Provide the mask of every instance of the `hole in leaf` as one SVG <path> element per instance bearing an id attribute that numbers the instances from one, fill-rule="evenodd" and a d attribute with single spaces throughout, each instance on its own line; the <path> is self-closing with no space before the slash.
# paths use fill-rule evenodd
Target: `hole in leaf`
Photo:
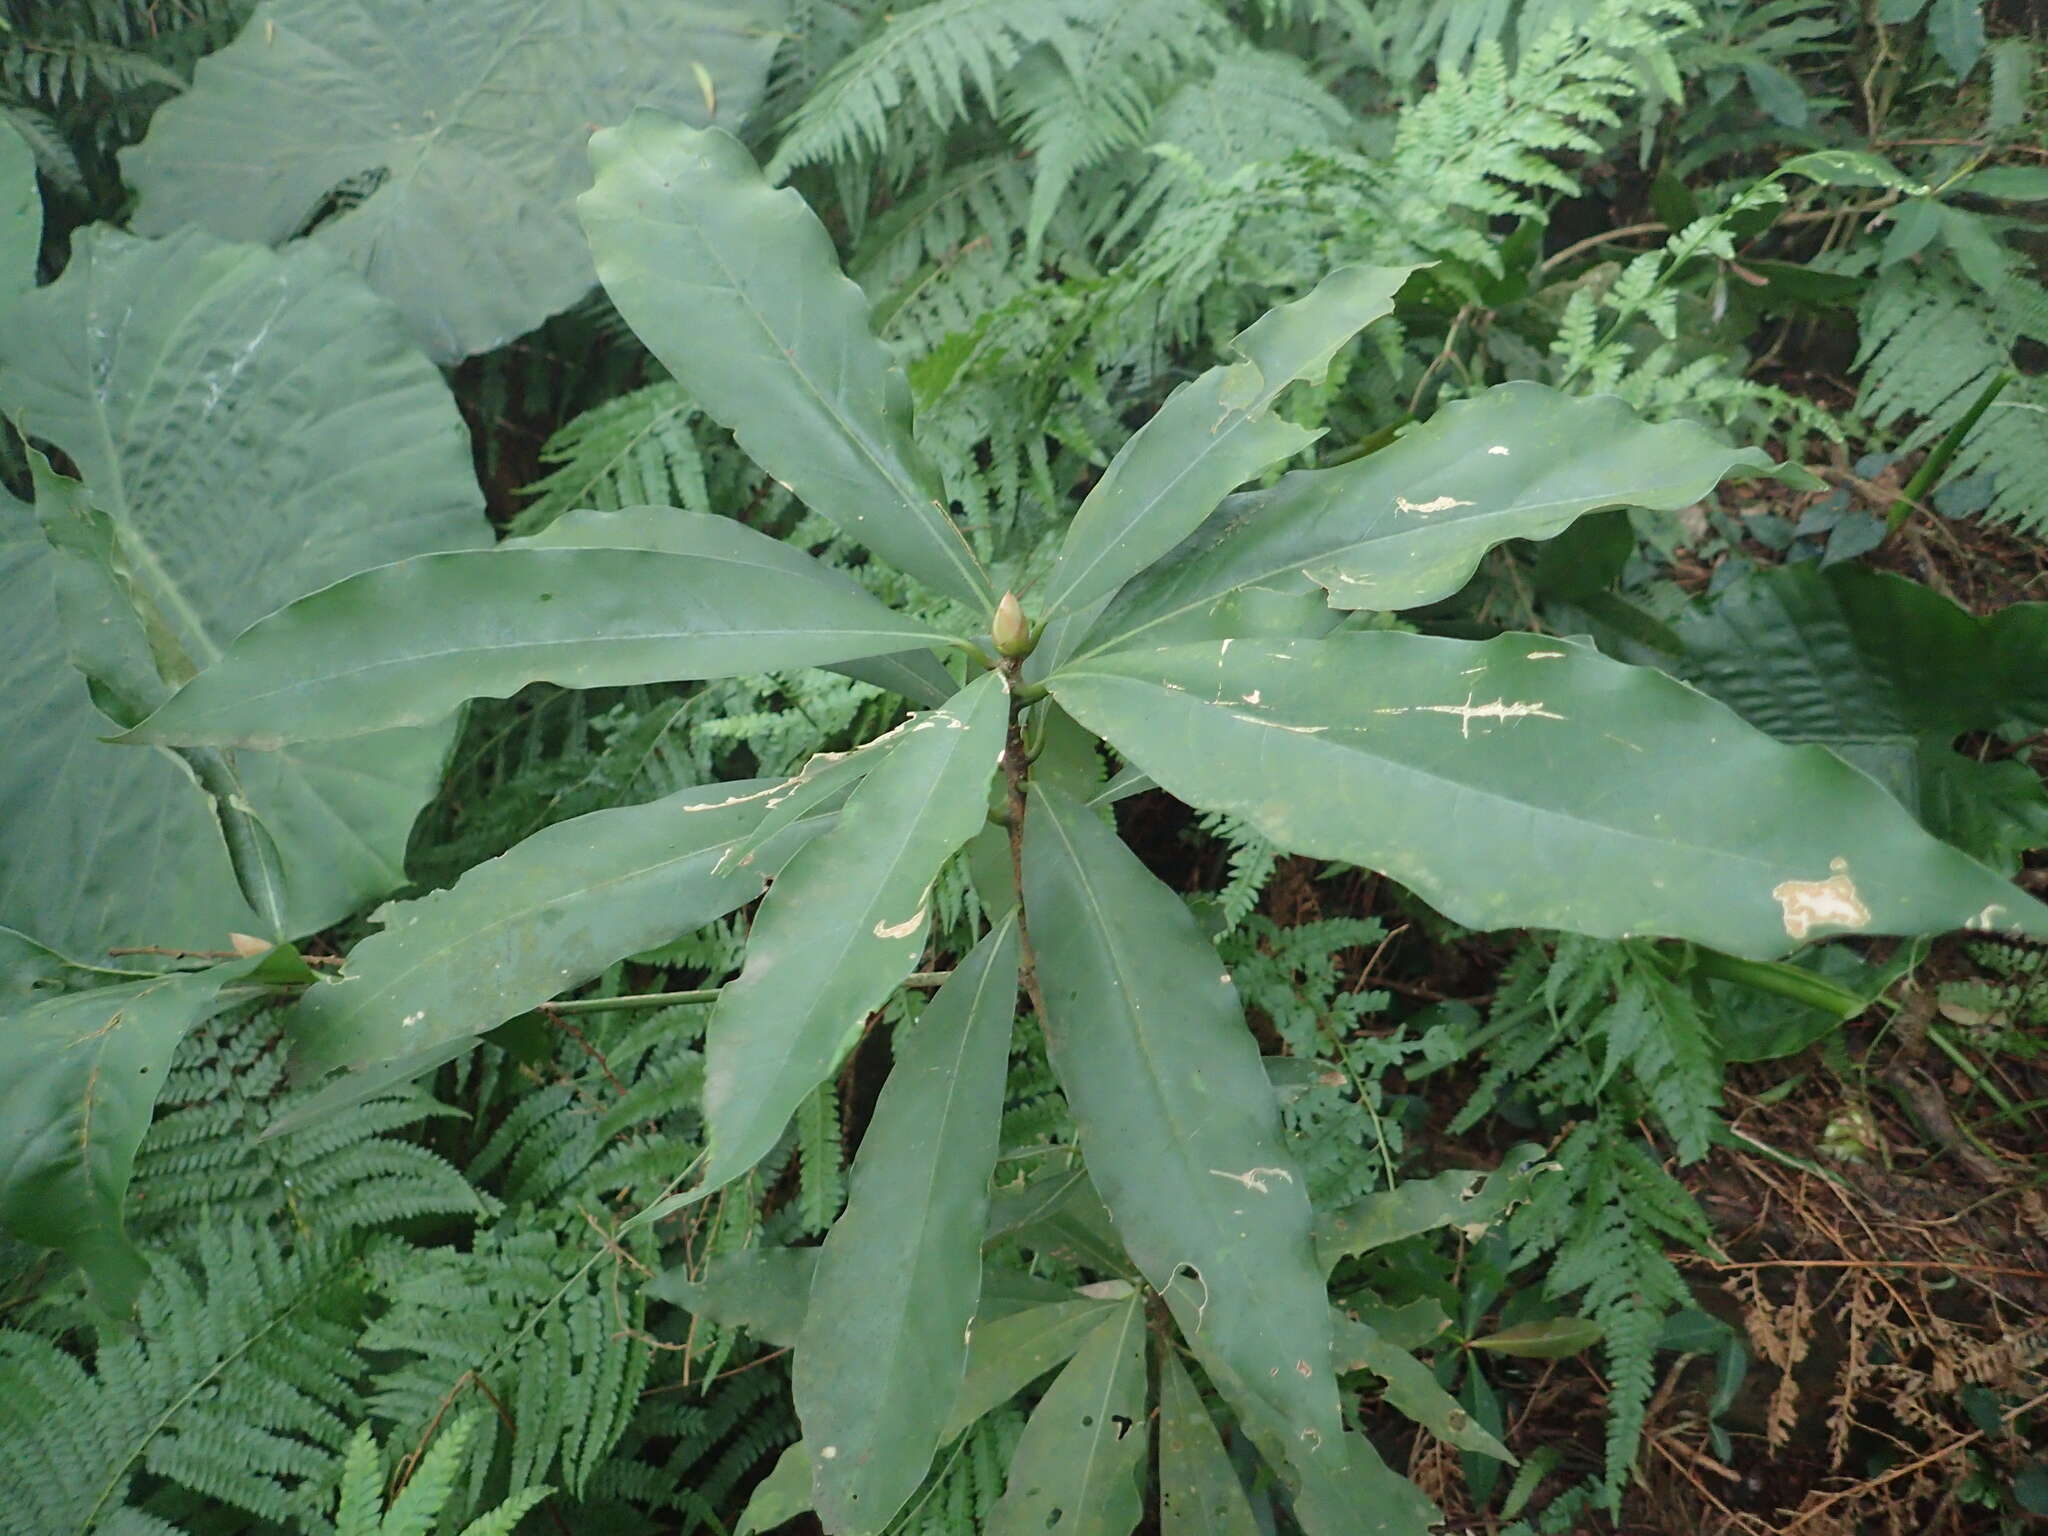
<path id="1" fill-rule="evenodd" d="M 378 166 L 363 169 L 343 179 L 316 201 L 295 233 L 299 237 L 308 236 L 325 224 L 351 211 L 366 201 L 390 178 L 389 167 Z"/>
<path id="2" fill-rule="evenodd" d="M 1127 1435 L 1133 1426 L 1133 1421 L 1130 1417 L 1122 1415 L 1112 1415 L 1112 1422 L 1116 1428 L 1116 1437 L 1119 1441 Z"/>

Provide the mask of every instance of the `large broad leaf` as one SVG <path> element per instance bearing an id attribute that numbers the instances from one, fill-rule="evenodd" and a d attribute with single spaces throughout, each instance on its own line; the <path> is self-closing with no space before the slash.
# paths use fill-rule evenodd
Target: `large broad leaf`
<path id="1" fill-rule="evenodd" d="M 1004 1494 L 985 1526 L 988 1536 L 1128 1536 L 1139 1521 L 1147 1444 L 1144 1311 L 1141 1297 L 1133 1295 L 1091 1334 L 1033 1411 L 1011 1460 Z"/>
<path id="2" fill-rule="evenodd" d="M 0 407 L 68 454 L 112 526 L 129 580 L 165 626 L 157 638 L 199 666 L 263 613 L 370 564 L 487 539 L 465 431 L 443 381 L 409 343 L 395 314 L 321 252 L 222 247 L 196 232 L 153 244 L 98 230 L 83 234 L 63 279 L 21 300 L 0 330 Z M 102 745 L 111 729 L 68 662 L 56 615 L 52 555 L 27 510 L 0 496 L 0 721 L 11 747 L 0 770 L 0 920 L 88 960 L 121 943 L 219 949 L 228 933 L 260 926 L 238 892 L 218 826 L 185 767 L 165 753 Z M 413 816 L 435 786 L 451 727 L 438 725 L 325 749 L 239 755 L 235 765 L 247 800 L 275 836 L 288 872 L 288 928 L 310 932 L 403 882 L 402 853 Z"/>
<path id="3" fill-rule="evenodd" d="M 1394 295 L 1413 269 L 1349 267 L 1334 272 L 1302 299 L 1274 308 L 1233 340 L 1240 361 L 1211 369 L 1173 392 L 1155 415 L 1126 443 L 1078 509 L 1046 587 L 1047 613 L 1075 611 L 1108 594 L 1159 558 L 1195 528 L 1234 487 L 1303 449 L 1320 435 L 1273 415 L 1271 406 L 1291 381 L 1321 376 L 1335 352 L 1365 325 L 1391 312 Z"/>
<path id="4" fill-rule="evenodd" d="M 1189 911 L 1090 810 L 1056 790 L 1034 785 L 1023 847 L 1026 909 L 1045 1006 L 1048 1050 L 1074 1115 L 1092 1178 L 1133 1260 L 1170 1304 L 1191 1342 L 1300 1437 L 1334 1440 L 1339 1428 L 1327 1298 L 1311 1240 L 1311 1213 L 1304 1181 L 1285 1144 L 1278 1105 L 1230 977 Z"/>
<path id="5" fill-rule="evenodd" d="M 17 931 L 0 926 L 0 1013 L 81 987 L 115 981 L 146 979 L 157 973 L 139 968 L 116 968 L 85 964 L 61 953 Z"/>
<path id="6" fill-rule="evenodd" d="M 93 504 L 82 485 L 56 473 L 40 450 L 28 447 L 40 525 L 54 555 L 50 568 L 56 615 L 68 659 L 84 677 L 93 703 L 112 722 L 131 726 L 165 698 L 168 691 L 165 674 L 177 675 L 186 665 L 182 647 L 127 563 L 113 519 Z M 190 749 L 176 754 L 211 809 L 239 891 L 257 919 L 256 931 L 276 940 L 289 924 L 285 875 L 275 838 L 249 804 L 230 757 L 213 749 Z"/>
<path id="7" fill-rule="evenodd" d="M 34 286 L 42 232 L 42 212 L 33 154 L 18 132 L 4 121 L 0 121 L 0 311 Z"/>
<path id="8" fill-rule="evenodd" d="M 1051 682 L 1059 702 L 1186 803 L 1244 818 L 1281 848 L 1378 869 L 1407 884 L 1456 921 L 1478 929 L 1539 925 L 1606 937 L 1661 934 L 1765 959 L 1831 933 L 1926 933 L 1964 926 L 2048 937 L 2048 908 L 1925 831 L 1872 781 L 1820 748 L 1787 746 L 1751 728 L 1725 707 L 1657 672 L 1613 662 L 1579 644 L 1514 634 L 1481 644 L 1389 632 L 1280 643 L 1223 641 L 1101 658 L 1074 666 Z"/>
<path id="9" fill-rule="evenodd" d="M 340 980 L 309 989 L 291 1018 L 299 1064 L 309 1070 L 361 1068 L 437 1052 L 445 1043 L 470 1041 L 508 1019 L 585 982 L 622 958 L 655 947 L 752 901 L 818 823 L 792 824 L 743 865 L 725 857 L 757 825 L 782 781 L 724 783 L 684 791 L 646 804 L 602 810 L 553 825 L 464 874 L 453 887 L 417 900 L 389 905 L 376 914 L 383 928 L 355 947 Z"/>
<path id="10" fill-rule="evenodd" d="M 589 290 L 594 274 L 571 202 L 589 183 L 586 146 L 591 130 L 648 105 L 698 121 L 738 122 L 757 100 L 785 8 L 775 0 L 461 0 L 267 0 L 234 43 L 199 62 L 192 88 L 157 111 L 143 144 L 122 154 L 125 176 L 140 194 L 133 227 L 157 235 L 191 222 L 232 239 L 279 243 L 320 220 L 312 239 L 343 257 L 403 311 L 419 341 L 444 362 L 486 350 L 527 331 Z"/>
<path id="11" fill-rule="evenodd" d="M 1132 582 L 1110 607 L 1083 646 L 1088 652 L 1195 637 L 1210 610 L 1245 588 L 1267 590 L 1270 603 L 1320 587 L 1337 609 L 1398 610 L 1449 597 L 1468 579 L 1487 550 L 1509 538 L 1543 539 L 1556 535 L 1584 513 L 1621 504 L 1669 511 L 1699 500 L 1730 472 L 1767 470 L 1771 461 L 1754 449 L 1734 450 L 1692 422 L 1647 425 L 1614 397 L 1572 397 L 1533 383 L 1512 383 L 1450 405 L 1388 446 L 1345 467 L 1290 473 L 1272 487 L 1232 497 L 1165 562 Z"/>
<path id="12" fill-rule="evenodd" d="M 256 624 L 124 741 L 273 746 L 289 741 L 333 739 L 438 718 L 470 697 L 508 697 L 535 680 L 582 688 L 742 675 L 890 653 L 943 638 L 917 621 L 895 613 L 838 573 L 739 523 L 709 515 L 674 512 L 680 526 L 664 548 L 517 545 L 425 556 L 370 570 L 314 594 Z"/>
<path id="13" fill-rule="evenodd" d="M 747 453 L 816 511 L 898 568 L 986 613 L 995 601 L 985 572 L 948 512 L 941 479 L 911 439 L 909 386 L 869 328 L 866 297 L 840 271 L 829 234 L 795 191 L 771 189 L 742 145 L 720 130 L 701 131 L 644 112 L 591 140 L 597 183 L 578 203 L 605 289 L 635 332 L 708 413 L 733 430 Z"/>
<path id="14" fill-rule="evenodd" d="M 1159 1352 L 1159 1496 L 1161 1536 L 1257 1536 L 1259 1528 L 1234 1468 L 1194 1384 L 1175 1353 L 1169 1349 Z"/>
<path id="15" fill-rule="evenodd" d="M 962 963 L 902 1044 L 853 1165 L 848 1206 L 823 1244 L 793 1373 L 794 1398 L 807 1442 L 815 1446 L 813 1499 L 824 1523 L 833 1532 L 868 1533 L 882 1531 L 920 1485 L 940 1444 L 963 1377 L 980 1286 L 982 1234 L 999 1131 L 1018 976 L 1018 929 L 1013 916 L 996 927 Z"/>
<path id="16" fill-rule="evenodd" d="M 0 1019 L 0 1225 L 25 1241 L 64 1250 L 84 1267 L 99 1303 L 113 1314 L 127 1311 L 147 1268 L 123 1229 L 123 1206 L 134 1159 L 176 1046 L 189 1030 L 221 1005 L 223 989 L 259 968 L 262 956 L 194 972 L 169 975 L 48 999 Z"/>
<path id="17" fill-rule="evenodd" d="M 705 1105 L 710 1137 L 709 1163 L 699 1196 L 746 1172 L 771 1151 L 798 1104 L 832 1072 L 859 1036 L 864 1021 L 913 968 L 930 930 L 930 889 L 945 861 L 986 821 L 987 789 L 1004 742 L 1008 702 L 998 677 L 987 673 L 947 706 L 910 721 L 900 744 L 862 781 L 833 827 L 792 859 L 762 904 L 749 937 L 743 973 L 724 989 L 713 1012 L 707 1039 Z"/>
<path id="18" fill-rule="evenodd" d="M 1808 564 L 1752 572 L 1679 618 L 1675 629 L 1687 652 L 1674 666 L 1687 678 L 1780 740 L 1819 743 L 1878 780 L 1937 834 L 2009 869 L 2024 850 L 2048 844 L 2048 800 L 2037 774 L 2023 761 L 1984 763 L 1951 750 L 1958 734 L 2008 725 L 2030 732 L 2048 725 L 2048 604 L 2017 605 L 1979 618 L 1917 582 L 1853 565 Z"/>

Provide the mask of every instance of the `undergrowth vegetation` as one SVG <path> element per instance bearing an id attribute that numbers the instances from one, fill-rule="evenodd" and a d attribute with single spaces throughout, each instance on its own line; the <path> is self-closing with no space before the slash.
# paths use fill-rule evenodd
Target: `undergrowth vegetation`
<path id="1" fill-rule="evenodd" d="M 2035 9 L 1979 0 L 689 0 L 0 0 L 0 957 L 0 1530 L 31 1536 L 510 1536 L 516 1532 L 1220 1533 L 2021 1532 L 2048 1513 L 2048 863 L 2048 140 Z"/>

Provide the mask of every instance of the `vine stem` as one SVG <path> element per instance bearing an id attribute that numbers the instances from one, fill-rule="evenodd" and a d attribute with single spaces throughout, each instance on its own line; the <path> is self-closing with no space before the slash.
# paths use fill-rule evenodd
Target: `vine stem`
<path id="1" fill-rule="evenodd" d="M 1023 835 L 1027 806 L 1025 788 L 1032 762 L 1022 725 L 1022 715 L 1029 702 L 1021 676 L 1024 657 L 1004 657 L 1001 671 L 1010 702 L 1006 743 L 1001 765 L 1004 780 L 1007 822 L 1018 927 L 1020 963 L 1020 982 L 1042 1027 L 1047 1023 L 1048 1014 L 1037 973 L 1035 952 L 1030 938 L 1024 896 L 1023 865 Z"/>

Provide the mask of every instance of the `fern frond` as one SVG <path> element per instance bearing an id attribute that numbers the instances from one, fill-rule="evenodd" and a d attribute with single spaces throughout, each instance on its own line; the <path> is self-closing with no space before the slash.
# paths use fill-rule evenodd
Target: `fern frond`
<path id="1" fill-rule="evenodd" d="M 1178 71 L 1213 58 L 1224 20 L 1206 0 L 1145 0 L 1115 9 L 1087 29 L 1077 47 L 1066 53 L 1045 44 L 1026 56 L 1011 85 L 1009 112 L 1018 124 L 1018 136 L 1037 162 L 1025 245 L 1027 260 L 1034 265 L 1045 231 L 1077 176 L 1141 141 L 1158 96 Z"/>
<path id="2" fill-rule="evenodd" d="M 629 1419 L 652 1358 L 642 1338 L 637 1284 L 611 1283 L 626 1250 L 593 1264 L 606 1251 L 602 1239 L 570 1211 L 557 1221 L 515 1217 L 479 1233 L 469 1252 L 381 1244 L 370 1252 L 371 1282 L 387 1308 L 363 1333 L 362 1348 L 393 1355 L 371 1392 L 371 1407 L 407 1444 L 417 1440 L 466 1391 L 487 1389 L 511 1421 L 508 1432 L 494 1414 L 482 1419 L 468 1459 L 472 1503 L 481 1495 L 484 1478 L 508 1434 L 511 1486 L 553 1481 L 578 1494 Z"/>
<path id="3" fill-rule="evenodd" d="M 809 1094 L 797 1111 L 799 1206 L 805 1228 L 821 1233 L 831 1226 L 845 1202 L 844 1145 L 841 1128 L 837 1080 L 828 1078 Z"/>
<path id="4" fill-rule="evenodd" d="M 456 1114 L 415 1088 L 382 1095 L 346 1115 L 285 1136 L 266 1137 L 267 1126 L 315 1090 L 286 1088 L 284 1059 L 267 1018 L 227 1015 L 195 1031 L 179 1047 L 159 1098 L 157 1116 L 138 1151 L 131 1197 L 137 1206 L 130 1226 L 145 1238 L 164 1238 L 199 1218 L 287 1224 L 334 1242 L 360 1231 L 423 1215 L 483 1215 L 489 1207 L 446 1159 L 396 1134 L 429 1119 Z"/>
<path id="5" fill-rule="evenodd" d="M 891 115 L 908 109 L 936 126 L 948 126 L 970 115 L 970 89 L 998 116 L 1005 106 L 999 79 L 1032 48 L 1044 44 L 1069 65 L 1079 65 L 1083 25 L 1110 15 L 1112 7 L 1103 0 L 929 0 L 923 5 L 883 15 L 882 29 L 829 71 L 789 121 L 788 130 L 767 170 L 773 180 L 802 165 L 881 152 L 892 135 Z"/>
<path id="6" fill-rule="evenodd" d="M 1224 916 L 1226 933 L 1237 928 L 1253 910 L 1277 866 L 1278 850 L 1262 834 L 1241 820 L 1219 812 L 1207 812 L 1197 822 L 1203 832 L 1219 837 L 1230 849 L 1228 878 L 1216 898 Z"/>
<path id="7" fill-rule="evenodd" d="M 613 510 L 637 505 L 674 506 L 687 511 L 712 511 L 702 452 L 694 430 L 701 414 L 679 385 L 666 380 L 617 397 L 578 416 L 556 432 L 541 450 L 541 461 L 554 467 L 546 477 L 525 489 L 535 499 L 516 517 L 515 533 L 535 533 L 565 511 L 581 509 Z"/>
<path id="8" fill-rule="evenodd" d="M 352 1345 L 360 1298 L 360 1271 L 349 1248 L 313 1243 L 286 1252 L 271 1236 L 243 1224 L 202 1228 L 192 1261 L 159 1258 L 139 1303 L 140 1335 L 103 1337 L 91 1371 L 44 1339 L 21 1333 L 0 1333 L 0 1483 L 0 1506 L 41 1536 L 62 1536 L 104 1527 L 128 1503 L 140 1472 L 259 1518 L 285 1524 L 317 1513 L 339 1468 L 349 1424 L 356 1416 Z M 130 1519 L 131 1527 L 150 1513 L 146 1503 Z"/>
<path id="9" fill-rule="evenodd" d="M 1861 309 L 1862 343 L 1857 362 L 1864 374 L 1859 410 L 1878 429 L 1896 429 L 1916 417 L 1899 442 L 1902 453 L 1925 447 L 1948 433 L 2000 372 L 2020 373 L 2014 350 L 2022 344 L 2048 345 L 2048 290 L 2027 278 L 2012 274 L 1997 295 L 1987 295 L 1937 263 L 1923 269 L 1896 267 L 1875 282 Z M 2032 530 L 2048 529 L 2048 379 L 2021 373 L 1964 440 L 1949 470 L 1950 481 L 1982 476 L 1990 485 L 1987 515 Z"/>

